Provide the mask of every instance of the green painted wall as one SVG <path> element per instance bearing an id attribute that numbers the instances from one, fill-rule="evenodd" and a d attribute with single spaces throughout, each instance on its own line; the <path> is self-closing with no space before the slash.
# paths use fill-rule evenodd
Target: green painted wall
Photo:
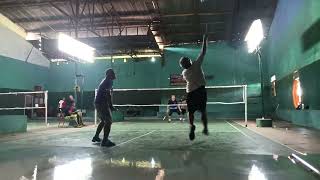
<path id="1" fill-rule="evenodd" d="M 161 66 L 158 59 L 154 64 L 148 60 L 141 59 L 136 62 L 129 60 L 125 63 L 121 60 L 117 60 L 113 63 L 109 60 L 99 60 L 92 64 L 78 64 L 77 70 L 78 74 L 84 75 L 84 83 L 82 87 L 80 87 L 84 90 L 83 101 L 83 108 L 88 109 L 93 109 L 94 90 L 99 84 L 105 75 L 105 70 L 108 68 L 112 68 L 115 70 L 117 78 L 114 83 L 114 88 L 150 88 L 159 87 L 159 74 L 161 71 Z M 59 64 L 61 65 L 52 64 L 50 68 L 49 87 L 49 96 L 50 112 L 55 112 L 57 105 L 57 103 L 61 97 L 66 97 L 70 94 L 74 94 L 73 90 L 74 86 L 75 78 L 75 71 L 76 67 L 74 63 L 70 63 L 68 64 Z M 132 103 L 132 98 L 136 101 L 144 97 L 131 96 L 130 98 Z M 78 108 L 80 105 L 78 103 Z"/>
<path id="2" fill-rule="evenodd" d="M 275 16 L 270 30 L 269 37 L 269 53 L 268 53 L 270 73 L 274 73 L 280 79 L 286 76 L 291 73 L 295 70 L 299 69 L 320 59 L 319 43 L 315 44 L 308 49 L 304 49 L 304 33 L 309 31 L 311 26 L 319 21 L 320 15 L 319 8 L 320 10 L 320 1 L 312 0 L 280 0 L 278 4 Z"/>
<path id="3" fill-rule="evenodd" d="M 48 81 L 49 73 L 49 68 L 40 66 L 28 63 L 18 60 L 2 56 L 0 56 L 0 92 L 28 91 L 33 91 L 35 85 L 39 85 L 46 89 Z M 25 132 L 27 125 L 27 117 L 23 115 L 24 111 L 20 110 L 10 111 L 6 111 L 2 110 L 0 113 L 0 133 L 6 133 Z M 0 95 L 0 107 L 20 107 L 24 105 L 24 100 L 23 96 L 17 97 L 19 96 L 12 97 L 12 95 Z"/>
<path id="4" fill-rule="evenodd" d="M 109 60 L 98 60 L 94 63 L 90 64 L 78 64 L 77 68 L 78 74 L 84 75 L 85 82 L 83 87 L 85 91 L 93 91 L 97 87 L 104 76 L 107 68 L 112 68 L 115 70 L 117 78 L 114 83 L 114 88 L 138 88 L 145 87 L 143 88 L 159 87 L 159 77 L 158 73 L 161 72 L 161 66 L 159 60 L 153 63 L 148 60 L 140 60 L 136 62 L 129 60 L 125 63 L 121 60 L 117 60 L 113 63 Z M 61 65 L 51 64 L 50 71 L 49 82 L 50 80 L 49 89 L 52 92 L 61 92 L 72 91 L 74 86 L 75 74 L 76 67 L 74 63 L 67 64 L 59 64 Z"/>
<path id="5" fill-rule="evenodd" d="M 270 77 L 275 74 L 277 78 L 277 96 L 272 98 L 268 90 L 266 96 L 272 107 L 268 110 L 271 112 L 275 111 L 275 113 L 279 118 L 294 122 L 294 123 L 311 127 L 320 128 L 320 120 L 317 115 L 320 107 L 319 94 L 320 82 L 319 78 L 320 72 L 319 70 L 320 66 L 320 38 L 319 34 L 320 30 L 320 1 L 312 0 L 279 0 L 275 16 L 269 34 L 268 40 L 264 47 L 263 53 L 265 53 L 264 60 L 266 78 L 265 79 L 266 84 L 270 85 Z M 303 103 L 310 106 L 311 109 L 302 111 L 295 110 L 292 101 L 292 93 L 293 71 L 298 71 L 300 75 L 300 79 L 303 90 L 303 95 L 302 99 Z M 270 86 L 265 89 L 270 89 Z"/>
<path id="6" fill-rule="evenodd" d="M 0 92 L 23 91 L 32 91 L 36 85 L 41 86 L 45 89 L 47 88 L 49 73 L 49 62 L 38 49 L 33 48 L 33 46 L 24 39 L 4 26 L 0 25 L 0 35 L 1 39 L 0 44 Z M 0 113 L 0 133 L 26 132 L 27 123 L 27 117 L 23 116 L 24 112 L 20 110 L 10 111 L 1 110 Z M 20 107 L 24 105 L 24 97 L 18 96 L 13 97 L 5 95 L 1 95 L 0 100 L 0 107 Z"/>
<path id="7" fill-rule="evenodd" d="M 109 60 L 99 60 L 92 64 L 82 64 L 78 65 L 77 69 L 79 73 L 85 75 L 85 82 L 82 88 L 84 89 L 84 107 L 91 109 L 94 95 L 93 91 L 98 85 L 101 80 L 104 76 L 104 71 L 108 68 L 112 67 L 116 71 L 117 78 L 114 83 L 114 88 L 151 88 L 170 87 L 169 80 L 170 74 L 181 74 L 182 69 L 179 66 L 179 60 L 181 56 L 189 56 L 193 59 L 197 58 L 201 45 L 185 45 L 177 47 L 169 47 L 165 49 L 164 56 L 165 61 L 163 66 L 160 59 L 157 59 L 156 62 L 151 62 L 149 58 L 135 61 L 130 60 L 126 63 L 121 60 L 117 60 L 113 63 Z M 256 117 L 260 112 L 259 106 L 260 100 L 260 88 L 258 82 L 259 78 L 258 73 L 258 63 L 255 55 L 249 55 L 246 49 L 242 47 L 235 49 L 222 42 L 218 42 L 209 45 L 208 51 L 203 66 L 206 75 L 213 75 L 214 79 L 207 80 L 207 85 L 228 85 L 249 84 L 249 113 L 252 117 Z M 70 64 L 51 65 L 49 80 L 49 99 L 52 106 L 55 107 L 59 98 L 68 94 L 72 93 L 74 84 L 75 64 L 69 63 Z M 116 100 L 122 101 L 126 100 L 127 103 L 165 103 L 169 97 L 171 93 L 149 92 L 145 94 L 129 94 L 117 97 Z M 243 107 L 238 105 L 234 106 L 216 106 L 208 107 L 209 112 L 222 115 L 229 115 L 233 117 L 242 117 Z M 226 91 L 224 94 L 225 100 L 231 101 L 235 94 L 239 94 L 239 92 L 230 92 Z M 222 97 L 223 92 L 222 93 L 209 96 L 209 101 L 214 101 Z"/>
<path id="8" fill-rule="evenodd" d="M 246 49 L 242 47 L 235 49 L 229 46 L 225 43 L 214 43 L 209 46 L 203 65 L 203 69 L 206 75 L 213 75 L 215 78 L 211 80 L 207 80 L 207 85 L 226 85 L 249 84 L 253 84 L 258 82 L 258 69 L 258 64 L 256 60 L 256 56 L 248 54 Z M 168 62 L 166 67 L 163 71 L 167 74 L 181 72 L 181 68 L 177 71 L 178 62 L 181 56 L 186 56 L 191 57 L 192 60 L 196 59 L 200 51 L 200 46 L 189 45 L 187 46 L 179 47 L 167 48 L 165 52 L 165 58 Z M 162 81 L 167 81 L 163 77 Z"/>
<path id="9" fill-rule="evenodd" d="M 1 122 L 0 130 L 0 134 L 10 133 L 25 132 L 26 132 L 27 128 L 27 117 L 23 115 L 0 115 L 0 124 Z"/>
<path id="10" fill-rule="evenodd" d="M 47 85 L 49 74 L 48 68 L 32 64 L 6 57 L 0 55 L 0 89 L 12 89 L 29 90 L 33 90 L 34 86 L 36 85 L 40 85 L 46 89 Z"/>

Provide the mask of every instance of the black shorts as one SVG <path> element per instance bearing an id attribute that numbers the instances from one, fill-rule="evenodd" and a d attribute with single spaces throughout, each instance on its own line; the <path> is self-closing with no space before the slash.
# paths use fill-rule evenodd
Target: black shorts
<path id="1" fill-rule="evenodd" d="M 65 116 L 70 116 L 69 110 L 70 109 L 66 107 L 62 109 L 62 113 L 63 112 Z"/>
<path id="2" fill-rule="evenodd" d="M 207 97 L 207 93 L 205 87 L 206 86 L 202 86 L 197 89 L 193 91 L 188 93 L 187 96 L 187 101 L 188 111 L 191 113 L 193 113 L 198 110 L 202 112 L 206 110 Z"/>
<path id="3" fill-rule="evenodd" d="M 95 106 L 97 113 L 97 117 L 103 122 L 108 123 L 112 123 L 112 113 L 110 107 L 107 105 L 99 104 L 95 104 Z"/>
<path id="4" fill-rule="evenodd" d="M 171 116 L 174 112 L 178 114 L 179 115 L 180 115 L 180 111 L 177 109 L 169 109 L 169 111 L 168 115 Z"/>

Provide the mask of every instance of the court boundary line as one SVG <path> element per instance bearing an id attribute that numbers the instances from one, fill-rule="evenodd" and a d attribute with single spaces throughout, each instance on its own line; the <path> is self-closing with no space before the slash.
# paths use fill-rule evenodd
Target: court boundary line
<path id="1" fill-rule="evenodd" d="M 189 130 L 188 129 L 184 130 L 160 130 L 154 129 L 152 131 L 168 132 L 185 132 L 185 131 L 189 132 Z M 119 132 L 148 132 L 149 131 L 150 133 L 150 130 L 116 130 Z"/>
<path id="2" fill-rule="evenodd" d="M 150 134 L 154 133 L 156 130 L 152 130 L 154 131 L 151 131 L 142 135 L 135 137 L 126 141 L 120 143 L 113 147 L 118 147 L 122 145 L 126 144 L 133 141 L 137 139 L 139 139 Z"/>
<path id="3" fill-rule="evenodd" d="M 304 166 L 308 168 L 308 169 L 312 171 L 318 175 L 320 175 L 320 171 L 316 168 L 310 164 L 306 161 L 301 158 L 297 155 L 293 153 L 292 154 L 291 156 L 295 158 L 297 160 Z M 290 155 L 288 158 L 290 159 Z"/>
<path id="4" fill-rule="evenodd" d="M 253 139 L 253 138 L 246 134 L 238 128 L 234 126 L 234 125 L 229 122 L 225 120 L 225 122 L 229 123 L 228 124 L 239 132 L 246 137 L 254 142 L 256 141 Z"/>
<path id="5" fill-rule="evenodd" d="M 304 153 L 299 151 L 295 149 L 290 147 L 290 146 L 284 144 L 276 140 L 274 140 L 264 135 L 263 134 L 256 131 L 252 129 L 249 129 L 247 126 L 246 130 L 247 129 L 253 132 L 254 133 L 255 133 L 271 141 L 279 144 L 299 154 L 306 156 L 307 154 L 308 153 Z M 235 121 L 232 121 L 235 123 L 241 126 L 242 126 L 241 124 Z"/>

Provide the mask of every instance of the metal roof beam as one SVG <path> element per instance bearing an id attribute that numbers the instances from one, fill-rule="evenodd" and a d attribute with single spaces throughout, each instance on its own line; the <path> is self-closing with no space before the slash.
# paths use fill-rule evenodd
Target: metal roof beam
<path id="1" fill-rule="evenodd" d="M 54 4 L 52 3 L 50 3 L 50 4 L 63 14 L 69 18 L 70 20 L 74 21 L 73 17 L 72 17 L 67 13 L 63 10 Z M 86 27 L 86 29 L 94 34 L 99 37 L 100 37 L 100 34 L 99 34 L 93 30 L 90 29 Z M 80 26 L 83 26 L 82 23 L 78 22 L 79 27 Z"/>
<path id="2" fill-rule="evenodd" d="M 61 24 L 53 26 L 52 27 L 57 31 L 72 31 L 76 28 L 68 23 L 64 23 L 66 24 Z M 131 29 L 129 28 L 133 29 L 138 27 L 139 28 L 148 28 L 148 25 L 145 24 L 145 22 L 134 22 L 136 23 L 128 24 L 122 24 L 122 28 L 127 29 L 125 28 Z M 94 25 L 96 29 L 95 29 L 96 31 L 101 30 L 111 30 L 111 27 L 109 26 L 116 26 L 116 24 L 114 22 L 113 24 L 109 23 L 105 23 L 101 22 L 100 24 L 96 24 Z M 49 27 L 45 26 L 45 27 L 31 29 L 27 29 L 27 32 L 43 32 L 43 33 L 52 31 Z M 88 31 L 89 27 L 91 26 L 89 22 L 87 23 L 83 23 L 83 21 L 79 27 L 78 25 L 79 31 Z"/>
<path id="3" fill-rule="evenodd" d="M 127 12 L 127 14 L 120 14 L 118 15 L 120 19 L 130 18 L 141 19 L 151 19 L 149 18 L 150 14 L 149 15 L 147 11 L 139 12 L 133 11 L 135 12 Z M 15 18 L 11 20 L 17 23 L 29 23 L 42 22 L 37 18 Z M 42 17 L 43 20 L 48 21 L 68 20 L 69 20 L 69 17 L 67 16 L 48 16 L 46 17 Z M 114 13 L 113 15 L 111 11 L 108 15 L 107 19 L 105 14 L 96 14 L 95 13 L 94 18 L 104 18 L 108 20 L 111 20 L 111 16 L 116 16 Z M 88 15 L 81 15 L 78 17 L 82 20 L 83 19 L 90 19 L 90 16 Z M 61 9 L 60 7 L 59 9 Z M 139 14 L 140 13 L 142 14 Z"/>
<path id="4" fill-rule="evenodd" d="M 175 17 L 179 17 L 194 16 L 198 15 L 199 16 L 214 16 L 225 15 L 229 15 L 233 13 L 229 11 L 224 11 L 226 12 L 208 12 L 192 13 L 187 13 L 171 14 L 162 14 L 161 17 L 168 18 Z"/>
<path id="5" fill-rule="evenodd" d="M 40 0 L 42 1 L 37 0 L 33 0 L 25 1 L 21 2 L 21 0 L 14 0 L 16 1 L 8 2 L 0 2 L 0 7 L 3 8 L 11 8 L 24 7 L 24 4 L 28 6 L 28 7 L 41 6 L 51 6 L 50 2 L 51 3 L 63 4 L 66 3 L 70 0 Z M 126 0 L 105 0 L 104 3 L 117 2 L 124 1 L 128 1 Z M 81 3 L 83 3 L 86 1 L 84 0 L 80 0 Z M 91 3 L 90 1 L 89 3 Z M 141 1 L 143 0 L 140 0 Z"/>

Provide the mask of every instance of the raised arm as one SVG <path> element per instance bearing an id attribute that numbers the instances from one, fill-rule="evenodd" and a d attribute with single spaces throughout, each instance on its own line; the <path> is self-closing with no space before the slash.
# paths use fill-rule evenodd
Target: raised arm
<path id="1" fill-rule="evenodd" d="M 203 40 L 202 47 L 201 51 L 196 61 L 200 63 L 201 65 L 202 63 L 207 50 L 208 38 L 208 37 L 205 33 L 203 36 Z"/>

